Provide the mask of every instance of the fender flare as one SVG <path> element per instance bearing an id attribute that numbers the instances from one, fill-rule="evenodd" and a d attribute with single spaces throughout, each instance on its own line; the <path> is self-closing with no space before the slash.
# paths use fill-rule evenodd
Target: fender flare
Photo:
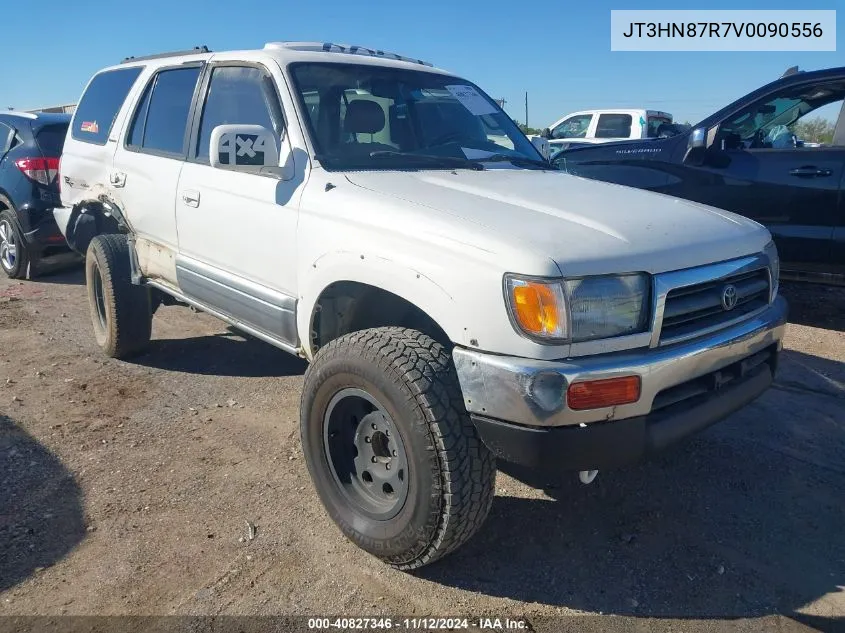
<path id="1" fill-rule="evenodd" d="M 454 342 L 464 344 L 469 335 L 458 321 L 455 300 L 445 289 L 423 273 L 387 258 L 347 251 L 330 253 L 321 256 L 309 267 L 301 278 L 297 309 L 297 328 L 303 351 L 309 359 L 312 355 L 310 331 L 318 301 L 326 289 L 333 284 L 343 282 L 355 282 L 375 287 L 398 296 L 426 313 L 446 334 Z"/>

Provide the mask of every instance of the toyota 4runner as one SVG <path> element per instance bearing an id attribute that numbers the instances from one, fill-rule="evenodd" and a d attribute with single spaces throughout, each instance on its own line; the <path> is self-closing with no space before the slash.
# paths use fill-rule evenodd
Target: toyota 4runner
<path id="1" fill-rule="evenodd" d="M 106 354 L 120 359 L 142 352 L 150 338 L 152 313 L 159 304 L 186 303 L 309 362 L 301 402 L 301 442 L 313 483 L 330 516 L 352 541 L 397 568 L 412 569 L 428 564 L 462 545 L 484 522 L 494 495 L 496 458 L 550 472 L 577 471 L 589 482 L 597 470 L 627 464 L 719 420 L 758 397 L 772 382 L 786 322 L 786 302 L 778 296 L 778 257 L 767 229 L 748 219 L 680 199 L 567 175 L 552 168 L 497 104 L 473 83 L 418 60 L 361 47 L 289 42 L 267 44 L 262 50 L 216 53 L 204 49 L 128 60 L 97 73 L 87 85 L 71 124 L 60 166 L 62 206 L 54 213 L 71 247 L 87 255 L 86 278 L 95 338 Z"/>

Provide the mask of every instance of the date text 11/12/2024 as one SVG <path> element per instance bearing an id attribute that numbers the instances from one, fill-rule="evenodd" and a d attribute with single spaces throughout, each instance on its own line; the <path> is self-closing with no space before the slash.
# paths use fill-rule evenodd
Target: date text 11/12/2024
<path id="1" fill-rule="evenodd" d="M 425 631 L 442 630 L 460 630 L 479 629 L 485 631 L 528 630 L 527 620 L 495 617 L 463 618 L 446 618 L 430 617 L 396 618 L 375 617 L 371 618 L 360 617 L 354 618 L 308 618 L 308 628 L 315 630 L 360 630 L 373 629 L 378 630 L 401 629 Z"/>

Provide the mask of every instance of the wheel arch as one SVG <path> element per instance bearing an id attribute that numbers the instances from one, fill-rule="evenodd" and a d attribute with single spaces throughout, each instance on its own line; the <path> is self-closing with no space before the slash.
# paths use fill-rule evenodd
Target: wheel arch
<path id="1" fill-rule="evenodd" d="M 105 234 L 127 233 L 127 228 L 119 209 L 114 203 L 97 199 L 86 199 L 74 204 L 68 216 L 67 222 L 64 228 L 64 235 L 69 246 L 75 251 L 84 255 L 94 237 Z"/>
<path id="2" fill-rule="evenodd" d="M 313 266 L 307 289 L 300 297 L 297 309 L 297 325 L 304 354 L 310 359 L 320 347 L 332 340 L 347 333 L 373 327 L 394 326 L 408 327 L 422 331 L 444 345 L 463 342 L 466 333 L 455 320 L 455 300 L 445 289 L 420 272 L 385 259 L 349 254 L 322 257 Z"/>

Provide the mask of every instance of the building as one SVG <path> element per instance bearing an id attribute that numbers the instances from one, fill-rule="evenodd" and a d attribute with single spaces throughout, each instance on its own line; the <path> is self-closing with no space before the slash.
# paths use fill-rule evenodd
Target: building
<path id="1" fill-rule="evenodd" d="M 77 104 L 65 104 L 61 105 L 49 106 L 48 107 L 32 109 L 25 112 L 36 113 L 40 112 L 51 113 L 65 113 L 72 114 L 75 110 Z"/>

